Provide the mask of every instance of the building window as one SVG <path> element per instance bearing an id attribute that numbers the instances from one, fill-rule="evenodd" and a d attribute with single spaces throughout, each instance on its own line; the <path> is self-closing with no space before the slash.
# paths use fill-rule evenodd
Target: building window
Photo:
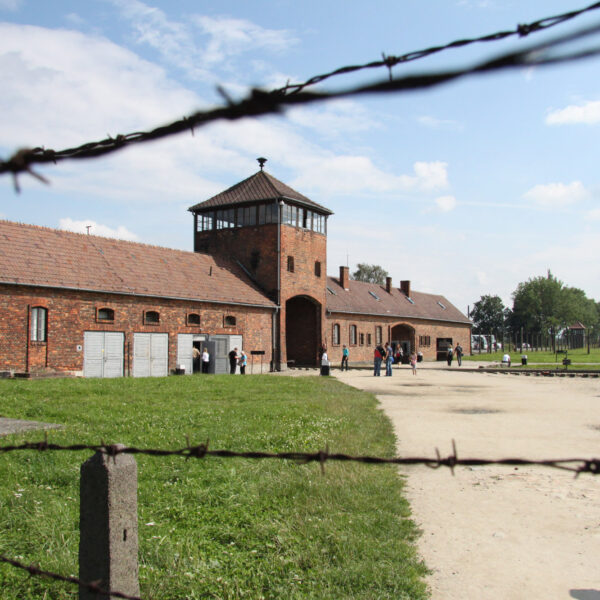
<path id="1" fill-rule="evenodd" d="M 31 341 L 45 342 L 47 338 L 47 309 L 42 307 L 33 307 L 31 310 L 31 331 L 30 333 Z"/>
<path id="2" fill-rule="evenodd" d="M 109 308 L 99 308 L 97 311 L 97 322 L 113 322 L 115 314 L 113 309 Z"/>
<path id="3" fill-rule="evenodd" d="M 359 336 L 360 345 L 362 346 L 364 345 L 365 337 L 364 333 L 360 333 Z"/>
<path id="4" fill-rule="evenodd" d="M 430 336 L 419 336 L 419 346 L 424 347 L 429 347 L 431 344 L 431 340 Z"/>
<path id="5" fill-rule="evenodd" d="M 315 263 L 315 267 L 314 269 L 316 278 L 317 277 L 321 277 L 321 262 L 317 261 Z"/>
<path id="6" fill-rule="evenodd" d="M 349 342 L 352 346 L 357 344 L 357 329 L 356 325 L 351 325 L 350 327 L 350 331 Z"/>
<path id="7" fill-rule="evenodd" d="M 160 323 L 160 316 L 159 312 L 155 311 L 147 311 L 145 314 L 145 323 L 147 324 L 151 324 L 155 325 Z"/>
<path id="8" fill-rule="evenodd" d="M 377 326 L 375 330 L 375 343 L 378 345 L 382 343 L 382 328 L 379 326 Z"/>
<path id="9" fill-rule="evenodd" d="M 200 325 L 200 315 L 196 313 L 189 313 L 187 316 L 187 324 L 190 325 Z"/>
<path id="10" fill-rule="evenodd" d="M 208 231 L 213 229 L 213 213 L 199 214 L 197 218 L 197 231 Z"/>
<path id="11" fill-rule="evenodd" d="M 367 346 L 371 346 L 372 344 L 372 336 L 369 332 L 369 334 L 367 334 Z"/>
<path id="12" fill-rule="evenodd" d="M 236 318 L 235 316 L 227 315 L 229 316 L 225 316 L 224 323 L 226 327 L 235 327 L 236 325 Z"/>
<path id="13" fill-rule="evenodd" d="M 339 345 L 340 343 L 340 325 L 338 324 L 334 324 L 333 326 L 332 341 L 333 345 Z"/>
<path id="14" fill-rule="evenodd" d="M 292 256 L 288 256 L 287 259 L 287 271 L 293 273 L 295 269 L 294 266 L 294 257 Z"/>

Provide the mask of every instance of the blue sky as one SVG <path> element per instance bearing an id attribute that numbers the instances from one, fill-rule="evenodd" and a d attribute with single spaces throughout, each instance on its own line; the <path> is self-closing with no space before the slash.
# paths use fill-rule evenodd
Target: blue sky
<path id="1" fill-rule="evenodd" d="M 401 279 L 411 279 L 414 290 L 442 293 L 464 311 L 484 294 L 499 294 L 508 305 L 518 283 L 551 270 L 561 280 L 600 301 L 600 174 L 597 149 L 600 118 L 600 58 L 553 67 L 524 69 L 469 78 L 427 91 L 346 99 L 286 111 L 284 115 L 213 124 L 184 135 L 134 147 L 104 158 L 37 168 L 52 182 L 48 187 L 29 177 L 21 177 L 22 194 L 15 195 L 10 177 L 0 177 L 0 218 L 84 232 L 87 224 L 93 233 L 175 248 L 192 250 L 193 223 L 189 208 L 258 171 L 256 157 L 266 156 L 268 172 L 336 213 L 329 219 L 328 274 L 337 275 L 339 265 L 365 262 L 383 265 L 398 286 Z M 270 89 L 350 64 L 359 64 L 464 38 L 513 29 L 517 25 L 586 6 L 572 0 L 373 0 L 368 3 L 346 0 L 200 1 L 116 0 L 0 0 L 0 70 L 4 74 L 0 102 L 0 156 L 7 157 L 20 147 L 38 146 L 59 149 L 112 135 L 148 129 L 222 102 L 217 85 L 237 99 L 254 86 Z M 395 76 L 466 66 L 600 21 L 599 10 L 543 33 L 448 51 L 393 69 Z M 337 89 L 386 77 L 384 69 L 330 79 L 322 89 Z"/>

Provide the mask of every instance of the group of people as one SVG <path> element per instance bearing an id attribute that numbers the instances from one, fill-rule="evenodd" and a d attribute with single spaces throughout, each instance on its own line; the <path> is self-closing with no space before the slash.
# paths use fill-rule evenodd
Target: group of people
<path id="1" fill-rule="evenodd" d="M 388 342 L 385 347 L 380 344 L 377 345 L 374 351 L 374 376 L 380 376 L 382 362 L 385 363 L 385 376 L 392 376 L 392 366 L 394 362 L 401 363 L 403 358 L 403 352 L 400 346 L 397 346 L 395 351 L 393 346 Z M 416 352 L 412 352 L 409 357 L 409 363 L 411 367 L 413 375 L 416 375 L 418 357 Z"/>
<path id="2" fill-rule="evenodd" d="M 234 349 L 230 351 L 228 355 L 229 359 L 230 369 L 230 374 L 235 374 L 237 365 L 239 366 L 241 375 L 245 375 L 245 371 L 247 364 L 247 356 L 244 350 L 241 350 L 239 353 L 237 346 Z"/>
<path id="3" fill-rule="evenodd" d="M 448 366 L 451 366 L 455 355 L 459 366 L 461 366 L 462 362 L 463 350 L 459 343 L 457 342 L 456 346 L 453 350 L 452 346 L 448 346 L 447 353 L 446 358 L 447 356 L 447 362 Z"/>
<path id="4" fill-rule="evenodd" d="M 244 350 L 238 352 L 238 348 L 236 347 L 228 353 L 230 368 L 230 374 L 235 374 L 237 365 L 240 369 L 240 374 L 244 375 L 247 364 L 247 356 Z M 193 347 L 193 360 L 201 359 L 201 370 L 203 374 L 209 373 L 210 355 L 208 350 L 205 346 L 201 354 L 199 348 Z"/>

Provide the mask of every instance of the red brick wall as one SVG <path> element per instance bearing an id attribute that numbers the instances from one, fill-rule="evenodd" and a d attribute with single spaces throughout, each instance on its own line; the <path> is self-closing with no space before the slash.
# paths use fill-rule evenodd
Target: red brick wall
<path id="1" fill-rule="evenodd" d="M 202 302 L 167 300 L 82 292 L 3 285 L 0 289 L 0 370 L 31 371 L 46 369 L 53 371 L 81 371 L 83 367 L 83 352 L 76 348 L 83 345 L 84 331 L 116 331 L 125 333 L 125 371 L 132 363 L 133 333 L 153 332 L 169 333 L 169 370 L 176 368 L 177 333 L 242 335 L 244 348 L 248 354 L 248 367 L 254 361 L 260 366 L 260 356 L 252 357 L 249 350 L 262 350 L 266 352 L 263 362 L 271 359 L 273 310 L 232 305 L 213 305 Z M 42 306 L 48 309 L 48 333 L 46 342 L 33 342 L 29 341 L 28 322 L 29 307 Z M 113 308 L 115 315 L 114 323 L 97 322 L 96 313 L 98 308 Z M 160 313 L 160 323 L 156 325 L 144 324 L 144 313 L 150 310 Z M 200 314 L 200 326 L 186 325 L 189 312 Z M 236 327 L 224 327 L 224 316 L 235 316 Z"/>
<path id="2" fill-rule="evenodd" d="M 326 249 L 327 239 L 325 235 L 287 225 L 283 225 L 281 229 L 281 309 L 280 324 L 281 358 L 282 365 L 286 364 L 287 360 L 286 345 L 286 301 L 296 296 L 306 296 L 313 299 L 319 305 L 316 320 L 317 333 L 313 351 L 316 365 L 319 342 L 325 339 L 325 332 L 323 326 L 325 322 L 326 280 L 327 267 L 326 260 Z M 287 271 L 287 256 L 292 256 L 294 260 L 294 273 Z M 315 275 L 315 261 L 321 262 L 321 277 Z M 305 321 L 301 313 L 290 317 L 307 324 L 315 321 Z"/>
<path id="3" fill-rule="evenodd" d="M 391 334 L 392 328 L 396 325 L 407 325 L 414 328 L 416 347 L 412 349 L 423 353 L 424 360 L 436 360 L 436 338 L 452 338 L 453 347 L 459 341 L 465 353 L 469 353 L 471 348 L 470 341 L 471 329 L 469 325 L 456 324 L 433 321 L 412 319 L 383 319 L 379 317 L 371 317 L 367 315 L 350 315 L 339 313 L 329 314 L 326 321 L 326 335 L 329 348 L 328 357 L 335 362 L 341 362 L 342 350 L 342 344 L 349 346 L 350 362 L 371 361 L 376 343 L 376 336 L 375 331 L 377 326 L 382 327 L 382 343 L 392 341 Z M 333 346 L 333 327 L 336 323 L 340 325 L 340 345 Z M 350 325 L 357 325 L 357 345 L 350 345 Z M 430 346 L 423 346 L 419 345 L 420 336 L 430 336 Z M 360 345 L 360 333 L 364 333 L 364 345 Z M 371 344 L 369 347 L 367 334 L 371 334 Z"/>

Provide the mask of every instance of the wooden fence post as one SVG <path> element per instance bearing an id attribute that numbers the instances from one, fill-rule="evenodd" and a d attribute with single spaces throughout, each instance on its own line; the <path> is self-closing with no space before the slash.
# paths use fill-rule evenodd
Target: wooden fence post
<path id="1" fill-rule="evenodd" d="M 96 582 L 103 590 L 113 590 L 139 597 L 138 556 L 137 493 L 137 464 L 132 455 L 122 453 L 112 457 L 100 451 L 81 465 L 80 494 L 80 521 L 79 578 L 85 582 Z M 109 596 L 94 593 L 86 588 L 79 586 L 79 600 L 109 600 Z"/>

